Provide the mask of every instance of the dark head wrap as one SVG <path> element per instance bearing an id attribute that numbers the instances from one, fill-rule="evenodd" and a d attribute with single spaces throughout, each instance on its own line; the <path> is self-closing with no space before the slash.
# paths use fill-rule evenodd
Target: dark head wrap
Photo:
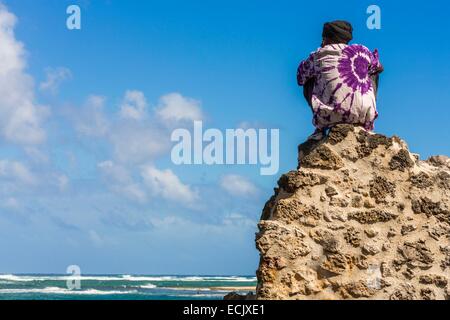
<path id="1" fill-rule="evenodd" d="M 343 43 L 348 44 L 353 38 L 352 34 L 353 30 L 352 25 L 348 22 L 339 20 L 337 21 L 329 22 L 324 24 L 323 32 L 322 37 L 330 40 L 335 43 Z"/>

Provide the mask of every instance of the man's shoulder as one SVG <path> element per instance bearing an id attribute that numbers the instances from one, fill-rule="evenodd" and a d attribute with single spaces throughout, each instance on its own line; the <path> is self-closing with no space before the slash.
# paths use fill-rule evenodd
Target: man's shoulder
<path id="1" fill-rule="evenodd" d="M 347 47 L 355 50 L 364 52 L 371 53 L 371 50 L 367 47 L 365 45 L 359 44 L 351 44 L 347 46 Z"/>
<path id="2" fill-rule="evenodd" d="M 322 48 L 320 47 L 316 49 L 311 52 L 310 52 L 309 56 L 311 57 L 317 55 L 320 51 Z"/>

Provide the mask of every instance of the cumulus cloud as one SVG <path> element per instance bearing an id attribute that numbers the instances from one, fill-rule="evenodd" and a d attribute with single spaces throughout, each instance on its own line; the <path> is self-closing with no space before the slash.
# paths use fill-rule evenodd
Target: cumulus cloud
<path id="1" fill-rule="evenodd" d="M 151 198 L 157 198 L 157 197 L 191 207 L 194 207 L 195 201 L 199 199 L 198 191 L 188 185 L 183 183 L 177 175 L 169 169 L 161 170 L 152 165 L 147 165 L 141 166 L 140 175 L 137 177 L 133 177 L 132 172 L 124 166 L 111 160 L 98 163 L 97 167 L 105 179 L 109 189 L 120 195 L 132 200 L 142 203 L 146 202 Z"/>
<path id="2" fill-rule="evenodd" d="M 33 146 L 29 146 L 29 147 L 24 148 L 24 151 L 27 156 L 34 162 L 38 163 L 39 164 L 45 164 L 49 162 L 49 159 L 48 154 L 37 148 Z"/>
<path id="3" fill-rule="evenodd" d="M 141 91 L 129 90 L 125 94 L 121 108 L 118 114 L 112 114 L 105 111 L 106 107 L 106 101 L 105 97 L 95 95 L 91 95 L 81 109 L 70 109 L 68 114 L 75 123 L 75 127 L 78 133 L 85 137 L 102 139 L 110 145 L 113 152 L 113 157 L 115 161 L 135 165 L 151 161 L 169 150 L 171 144 L 169 132 L 155 120 L 148 117 L 147 110 L 147 104 L 145 96 Z"/>
<path id="4" fill-rule="evenodd" d="M 132 90 L 128 90 L 125 94 L 123 101 L 120 107 L 120 113 L 121 117 L 125 119 L 141 120 L 146 116 L 147 102 L 145 96 L 141 91 Z"/>
<path id="5" fill-rule="evenodd" d="M 143 203 L 147 201 L 149 197 L 158 197 L 186 205 L 192 205 L 198 198 L 198 193 L 188 185 L 182 183 L 178 176 L 176 176 L 170 169 L 160 170 L 152 165 L 146 165 L 141 167 L 139 181 L 134 179 L 127 168 L 110 160 L 98 163 L 98 168 L 107 182 L 110 189 L 119 194 L 133 200 Z"/>
<path id="6" fill-rule="evenodd" d="M 190 119 L 195 120 L 201 119 L 202 113 L 198 102 L 192 99 L 184 97 L 179 94 L 172 94 L 161 97 L 159 106 L 154 113 L 148 112 L 148 105 L 146 97 L 141 91 L 127 89 L 117 115 L 105 112 L 105 98 L 98 96 L 91 96 L 78 115 L 73 115 L 78 119 L 76 123 L 76 129 L 82 136 L 100 139 L 107 143 L 112 151 L 110 160 L 98 163 L 97 167 L 107 181 L 109 189 L 128 198 L 141 202 L 145 202 L 152 196 L 159 196 L 165 199 L 191 205 L 198 197 L 197 193 L 188 186 L 183 184 L 177 176 L 170 170 L 160 170 L 146 164 L 153 163 L 160 156 L 167 154 L 171 147 L 169 123 L 174 123 Z M 136 168 L 145 168 L 139 172 L 136 172 Z"/>
<path id="7" fill-rule="evenodd" d="M 201 109 L 201 105 L 199 101 L 189 98 L 185 97 L 178 93 L 170 93 L 172 94 L 165 95 L 161 97 L 158 106 L 156 110 L 157 115 L 164 124 L 169 125 L 177 124 L 177 123 L 185 121 L 194 121 L 203 119 L 203 114 Z"/>
<path id="8" fill-rule="evenodd" d="M 41 83 L 39 87 L 41 91 L 48 92 L 55 94 L 57 93 L 60 86 L 63 82 L 67 80 L 72 78 L 72 73 L 68 68 L 62 67 L 56 68 L 46 68 L 46 79 Z"/>
<path id="9" fill-rule="evenodd" d="M 136 183 L 132 183 L 134 184 L 129 184 L 121 186 L 118 186 L 117 192 L 132 200 L 142 203 L 145 203 L 148 199 L 148 197 L 146 193 L 140 184 Z"/>
<path id="10" fill-rule="evenodd" d="M 220 181 L 220 185 L 225 191 L 231 195 L 239 197 L 246 197 L 253 196 L 258 194 L 258 188 L 251 182 L 244 177 L 239 175 L 231 174 L 230 175 L 226 175 L 222 177 Z"/>
<path id="11" fill-rule="evenodd" d="M 145 122 L 132 124 L 127 123 L 117 124 L 112 131 L 109 137 L 112 144 L 115 159 L 120 162 L 124 163 L 135 164 L 143 163 L 154 159 L 158 156 L 163 154 L 170 149 L 170 138 L 168 134 L 150 123 Z"/>
<path id="12" fill-rule="evenodd" d="M 76 130 L 83 135 L 90 137 L 103 137 L 107 135 L 109 131 L 110 124 L 104 112 L 105 101 L 106 101 L 105 97 L 100 96 L 96 95 L 90 95 L 85 104 L 81 110 L 75 115 L 76 120 L 75 121 Z"/>
<path id="13" fill-rule="evenodd" d="M 157 229 L 168 229 L 173 230 L 178 228 L 183 229 L 195 230 L 198 232 L 208 232 L 216 235 L 221 234 L 226 234 L 233 230 L 240 230 L 256 229 L 257 221 L 248 218 L 238 213 L 232 213 L 226 215 L 222 220 L 218 221 L 220 223 L 196 222 L 184 217 L 170 215 L 162 217 L 150 217 L 149 220 L 152 225 Z"/>
<path id="14" fill-rule="evenodd" d="M 90 240 L 93 244 L 94 246 L 98 247 L 102 247 L 105 243 L 105 239 L 96 232 L 98 231 L 93 230 L 89 230 L 88 235 Z"/>
<path id="15" fill-rule="evenodd" d="M 69 184 L 69 179 L 66 175 L 62 174 L 58 175 L 55 175 L 56 185 L 60 191 L 65 191 Z"/>
<path id="16" fill-rule="evenodd" d="M 107 176 L 111 178 L 115 181 L 122 183 L 128 183 L 132 180 L 127 170 L 123 167 L 119 165 L 116 165 L 113 161 L 109 160 L 108 161 L 100 162 L 98 165 L 98 167 L 101 171 L 103 173 Z"/>
<path id="17" fill-rule="evenodd" d="M 15 39 L 14 29 L 17 21 L 16 16 L 11 13 L 4 5 L 0 4 L 0 115 L 0 135 L 8 141 L 21 144 L 33 144 L 42 143 L 46 138 L 46 134 L 42 126 L 43 119 L 47 116 L 49 111 L 46 107 L 40 106 L 35 103 L 33 79 L 25 71 L 26 66 L 25 51 L 23 44 Z"/>
<path id="18" fill-rule="evenodd" d="M 22 208 L 22 206 L 20 202 L 15 198 L 14 197 L 10 197 L 2 201 L 1 202 L 1 206 L 5 208 L 5 209 L 14 210 L 18 210 Z"/>
<path id="19" fill-rule="evenodd" d="M 170 169 L 160 170 L 151 165 L 147 165 L 142 168 L 141 174 L 147 187 L 148 187 L 153 196 L 160 196 L 167 200 L 169 200 L 186 204 L 193 204 L 198 198 L 198 193 L 188 185 L 182 183 L 177 175 L 174 174 Z"/>
<path id="20" fill-rule="evenodd" d="M 248 227 L 255 227 L 257 224 L 256 220 L 253 220 L 239 213 L 234 212 L 229 214 L 228 214 L 224 217 L 222 221 L 223 225 L 230 225 Z"/>
<path id="21" fill-rule="evenodd" d="M 4 160 L 0 160 L 0 178 L 7 179 L 11 181 L 14 181 L 30 185 L 34 184 L 36 182 L 36 178 L 28 168 L 23 163 L 16 161 Z"/>
<path id="22" fill-rule="evenodd" d="M 113 161 L 109 160 L 107 161 L 101 162 L 97 165 L 104 177 L 108 182 L 108 186 L 115 192 L 132 200 L 144 203 L 147 199 L 147 195 L 143 188 L 139 183 L 135 183 L 132 178 L 130 174 L 126 168 L 120 165 L 116 164 Z"/>

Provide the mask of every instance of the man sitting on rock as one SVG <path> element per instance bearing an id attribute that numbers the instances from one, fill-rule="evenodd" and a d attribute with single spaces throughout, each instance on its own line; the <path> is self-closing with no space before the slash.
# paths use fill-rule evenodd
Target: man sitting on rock
<path id="1" fill-rule="evenodd" d="M 362 45 L 354 44 L 348 44 L 353 38 L 352 33 L 353 29 L 350 23 L 343 21 L 335 21 L 324 24 L 322 45 L 305 60 L 301 62 L 297 72 L 297 81 L 299 85 L 304 87 L 304 95 L 313 112 L 313 123 L 317 130 L 308 139 L 320 140 L 325 136 L 326 130 L 336 124 L 345 123 L 359 125 L 369 131 L 373 130 L 375 120 L 378 116 L 376 105 L 376 95 L 378 83 L 378 76 L 383 70 L 377 50 L 372 53 L 369 49 Z"/>

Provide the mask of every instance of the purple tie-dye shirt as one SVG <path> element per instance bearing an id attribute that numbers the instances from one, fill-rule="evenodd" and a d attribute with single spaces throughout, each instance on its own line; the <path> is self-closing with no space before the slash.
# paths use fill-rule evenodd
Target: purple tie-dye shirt
<path id="1" fill-rule="evenodd" d="M 368 130 L 373 130 L 374 122 L 378 115 L 376 105 L 376 99 L 372 81 L 370 77 L 382 71 L 382 67 L 376 50 L 372 53 L 369 49 L 361 45 L 334 44 L 325 46 L 311 53 L 309 57 L 300 64 L 297 74 L 297 81 L 300 86 L 304 85 L 309 79 L 314 79 L 314 88 L 312 94 L 313 124 L 319 129 L 326 128 L 339 123 L 348 123 L 361 125 Z"/>

